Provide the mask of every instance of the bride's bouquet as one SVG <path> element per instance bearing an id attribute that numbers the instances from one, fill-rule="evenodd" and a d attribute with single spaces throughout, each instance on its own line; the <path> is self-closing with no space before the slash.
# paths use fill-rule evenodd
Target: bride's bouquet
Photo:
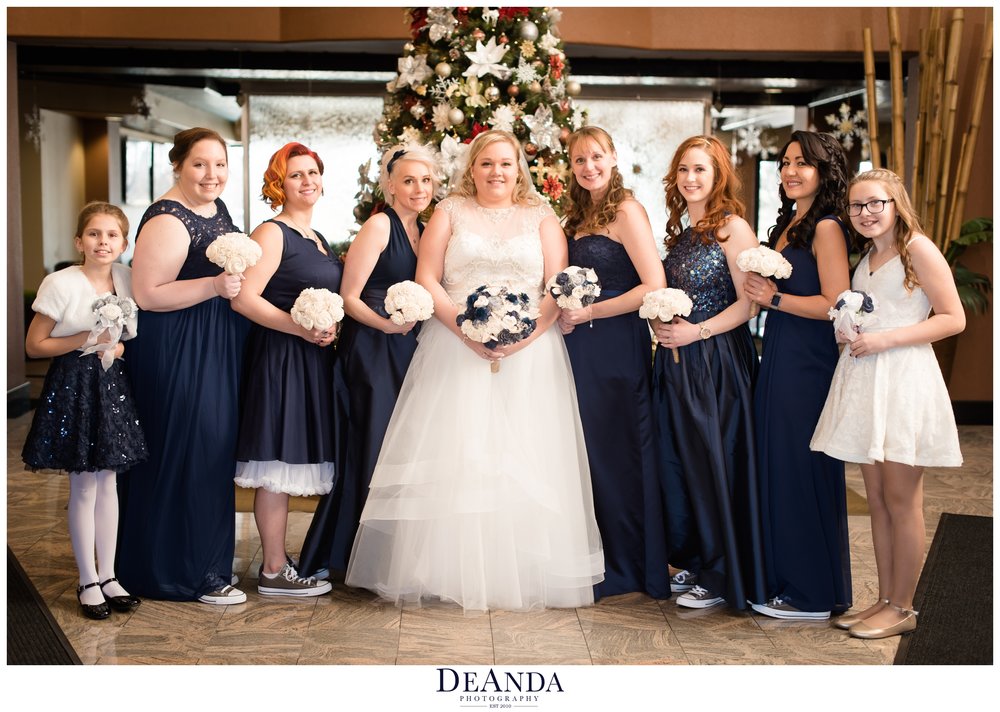
<path id="1" fill-rule="evenodd" d="M 124 334 L 128 332 L 127 321 L 137 314 L 138 308 L 134 300 L 129 297 L 120 297 L 114 294 L 110 294 L 96 300 L 92 306 L 96 322 L 83 346 L 84 350 L 82 355 L 100 352 L 103 370 L 107 371 L 113 365 L 115 348 Z M 108 335 L 110 340 L 98 342 L 98 340 L 105 331 Z"/>
<path id="2" fill-rule="evenodd" d="M 408 322 L 423 321 L 428 319 L 434 314 L 434 305 L 432 296 L 427 290 L 414 281 L 407 280 L 391 285 L 387 290 L 384 305 L 390 319 L 394 324 L 401 325 Z"/>
<path id="3" fill-rule="evenodd" d="M 259 244 L 243 233 L 237 232 L 221 234 L 206 248 L 206 257 L 229 274 L 243 274 L 247 268 L 255 265 L 262 255 L 262 250 Z"/>
<path id="4" fill-rule="evenodd" d="M 661 288 L 645 294 L 639 312 L 639 316 L 644 319 L 658 319 L 664 322 L 671 322 L 675 316 L 689 316 L 693 308 L 693 302 L 684 291 L 674 288 Z M 674 362 L 679 364 L 679 354 L 676 348 L 672 348 Z"/>
<path id="5" fill-rule="evenodd" d="M 738 268 L 743 272 L 754 272 L 766 278 L 772 278 L 786 279 L 790 277 L 792 272 L 792 264 L 778 252 L 764 245 L 741 251 L 737 257 L 736 263 Z M 753 303 L 751 307 L 751 317 L 756 316 L 760 308 L 759 304 Z"/>
<path id="6" fill-rule="evenodd" d="M 563 309 L 580 309 L 593 304 L 601 293 L 600 281 L 595 271 L 591 268 L 585 268 L 574 266 L 570 266 L 552 277 L 546 285 L 546 290 L 550 292 L 555 299 L 558 306 Z"/>
<path id="7" fill-rule="evenodd" d="M 334 324 L 338 323 L 344 318 L 343 300 L 339 295 L 324 288 L 305 288 L 297 297 L 290 311 L 292 321 L 308 330 L 318 329 L 326 331 L 332 328 Z"/>
<path id="8" fill-rule="evenodd" d="M 874 312 L 878 306 L 876 298 L 860 290 L 847 290 L 840 294 L 834 307 L 828 311 L 828 316 L 834 323 L 834 329 L 850 341 L 854 341 L 857 334 L 862 332 L 864 328 L 872 325 L 878 320 Z"/>
<path id="9" fill-rule="evenodd" d="M 498 346 L 509 345 L 519 342 L 532 334 L 536 327 L 537 312 L 527 294 L 510 292 L 506 287 L 485 285 L 479 287 L 467 298 L 465 311 L 457 315 L 456 322 L 465 336 L 492 349 Z M 491 364 L 491 371 L 495 373 L 499 371 L 499 363 L 494 360 Z"/>

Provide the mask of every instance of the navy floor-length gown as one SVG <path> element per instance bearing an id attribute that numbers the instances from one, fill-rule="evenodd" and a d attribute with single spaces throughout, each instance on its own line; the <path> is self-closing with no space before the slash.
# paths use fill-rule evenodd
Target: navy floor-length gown
<path id="1" fill-rule="evenodd" d="M 668 347 L 658 346 L 654 358 L 653 389 L 661 467 L 668 506 L 671 564 L 697 574 L 698 584 L 737 609 L 746 609 L 748 601 L 764 591 L 764 567 L 752 424 L 752 386 L 757 370 L 757 356 L 749 328 L 746 324 L 678 348 L 679 364 Z M 683 290 L 693 301 L 693 310 L 686 320 L 699 324 L 724 310 L 737 299 L 724 251 L 714 239 L 706 244 L 688 228 L 668 253 L 664 263 L 668 286 Z"/>
<path id="2" fill-rule="evenodd" d="M 231 309 L 229 300 L 216 296 L 187 308 L 163 312 L 140 310 L 138 336 L 127 344 L 127 357 L 138 416 L 148 439 L 149 459 L 119 478 L 121 501 L 120 526 L 116 572 L 123 585 L 132 593 L 156 599 L 188 601 L 231 583 L 235 538 L 235 446 L 238 424 L 237 406 L 240 360 L 249 322 Z M 173 215 L 184 224 L 192 240 L 177 280 L 217 276 L 222 270 L 207 259 L 204 251 L 219 234 L 237 231 L 222 200 L 216 199 L 216 216 L 204 218 L 172 200 L 157 201 L 145 212 L 139 227 L 158 215 Z"/>
<path id="3" fill-rule="evenodd" d="M 605 580 L 595 586 L 595 598 L 631 592 L 643 592 L 660 599 L 670 598 L 666 529 L 662 491 L 658 477 L 650 387 L 652 341 L 648 326 L 637 311 L 578 325 L 565 339 L 573 371 L 590 468 L 596 518 L 604 548 Z M 569 241 L 569 264 L 596 270 L 603 291 L 598 301 L 613 298 L 636 287 L 641 281 L 624 246 L 604 235 L 586 235 Z"/>
<path id="4" fill-rule="evenodd" d="M 263 486 L 267 489 L 301 496 L 327 493 L 333 484 L 313 470 L 312 477 L 285 465 L 316 465 L 333 463 L 334 480 L 340 466 L 336 453 L 337 424 L 334 403 L 333 374 L 336 352 L 333 346 L 320 347 L 298 336 L 253 323 L 247 336 L 240 393 L 240 426 L 236 449 L 237 460 L 241 463 L 253 463 L 253 467 L 242 473 L 249 481 L 237 480 L 242 485 Z M 343 265 L 320 233 L 316 233 L 328 252 L 320 252 L 313 241 L 282 221 L 272 220 L 282 233 L 282 252 L 279 264 L 260 296 L 282 311 L 289 312 L 303 289 L 313 288 L 339 292 Z"/>
<path id="5" fill-rule="evenodd" d="M 390 334 L 345 317 L 339 342 L 335 374 L 339 408 L 337 421 L 347 424 L 341 432 L 346 454 L 338 466 L 341 474 L 333 491 L 321 498 L 302 547 L 299 571 L 304 575 L 311 575 L 322 569 L 341 572 L 346 571 L 359 521 L 384 435 L 402 383 L 416 347 L 417 327 L 406 334 Z M 380 316 L 388 317 L 383 303 L 389 286 L 415 277 L 416 257 L 402 222 L 391 207 L 385 211 L 390 220 L 390 233 L 388 243 L 380 255 L 361 294 L 362 301 Z"/>
<path id="6" fill-rule="evenodd" d="M 850 607 L 852 599 L 844 469 L 843 462 L 808 448 L 829 390 L 839 354 L 831 321 L 799 317 L 777 309 L 767 313 L 760 374 L 755 393 L 755 421 L 764 529 L 768 597 L 777 596 L 802 611 L 843 611 Z M 786 246 L 781 253 L 793 266 L 790 278 L 776 281 L 779 293 L 806 296 L 820 294 L 819 272 L 810 239 L 804 247 Z"/>

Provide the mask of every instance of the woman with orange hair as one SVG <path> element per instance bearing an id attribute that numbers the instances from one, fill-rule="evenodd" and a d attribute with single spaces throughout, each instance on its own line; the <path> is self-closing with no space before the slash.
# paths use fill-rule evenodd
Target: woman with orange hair
<path id="1" fill-rule="evenodd" d="M 688 319 L 676 317 L 669 323 L 651 321 L 659 345 L 655 353 L 653 382 L 654 404 L 668 508 L 671 563 L 683 569 L 671 579 L 672 590 L 684 592 L 676 600 L 680 607 L 707 608 L 725 603 L 740 610 L 764 591 L 760 514 L 757 503 L 752 422 L 752 388 L 757 368 L 757 357 L 749 327 L 750 301 L 743 290 L 744 274 L 736 265 L 738 254 L 759 244 L 743 215 L 744 207 L 739 197 L 740 185 L 724 146 L 713 136 L 690 137 L 678 147 L 664 181 L 668 214 L 665 267 L 667 286 L 683 290 L 694 303 Z M 688 226 L 681 226 L 686 213 Z"/>
<path id="2" fill-rule="evenodd" d="M 322 193 L 323 163 L 317 154 L 300 143 L 288 143 L 273 155 L 264 176 L 263 199 L 281 213 L 257 227 L 251 236 L 262 248 L 262 258 L 245 272 L 245 283 L 232 307 L 253 322 L 246 346 L 241 387 L 241 418 L 237 448 L 236 484 L 255 489 L 254 514 L 262 544 L 263 562 L 257 578 L 259 595 L 314 596 L 329 592 L 331 583 L 299 576 L 285 546 L 289 495 L 327 494 L 334 486 L 336 423 L 333 392 L 334 340 L 337 329 L 307 329 L 294 322 L 289 312 L 303 288 L 340 289 L 342 266 L 324 237 L 311 227 L 313 208 Z"/>

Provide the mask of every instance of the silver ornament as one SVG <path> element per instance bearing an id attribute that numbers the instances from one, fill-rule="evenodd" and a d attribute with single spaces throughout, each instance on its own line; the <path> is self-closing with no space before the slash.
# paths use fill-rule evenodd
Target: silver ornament
<path id="1" fill-rule="evenodd" d="M 462 109 L 454 108 L 449 111 L 448 116 L 449 121 L 453 126 L 461 124 L 465 121 L 465 115 Z"/>
<path id="2" fill-rule="evenodd" d="M 515 27 L 515 33 L 517 37 L 523 40 L 533 41 L 537 39 L 539 35 L 539 30 L 537 26 L 533 21 L 525 19 L 518 22 Z"/>
<path id="3" fill-rule="evenodd" d="M 452 72 L 452 68 L 450 64 L 446 62 L 440 62 L 435 66 L 434 70 L 436 74 L 440 77 L 445 78 L 449 77 Z"/>
<path id="4" fill-rule="evenodd" d="M 487 100 L 491 102 L 495 102 L 499 100 L 500 96 L 500 90 L 494 86 L 490 86 L 485 89 L 484 95 Z"/>

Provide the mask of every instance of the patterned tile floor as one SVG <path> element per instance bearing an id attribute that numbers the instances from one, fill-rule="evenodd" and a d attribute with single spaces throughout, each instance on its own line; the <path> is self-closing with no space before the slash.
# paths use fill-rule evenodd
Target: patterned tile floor
<path id="1" fill-rule="evenodd" d="M 261 557 L 260 542 L 250 513 L 237 514 L 236 568 L 249 601 L 244 605 L 223 607 L 146 600 L 136 612 L 95 623 L 82 618 L 77 609 L 75 566 L 66 529 L 67 478 L 59 473 L 26 473 L 18 455 L 32 415 L 7 420 L 7 540 L 84 664 L 248 665 L 295 664 L 378 665 L 710 665 L 889 665 L 893 659 L 899 639 L 868 641 L 856 640 L 822 622 L 789 622 L 721 609 L 687 610 L 637 593 L 609 598 L 591 608 L 515 613 L 499 611 L 467 616 L 453 606 L 440 604 L 401 610 L 375 602 L 372 594 L 336 585 L 331 595 L 305 600 L 264 599 L 256 593 L 256 571 Z M 941 512 L 993 515 L 992 427 L 968 426 L 960 428 L 965 464 L 960 468 L 928 472 L 925 479 L 927 540 L 929 546 Z M 864 605 L 876 598 L 876 578 L 867 516 L 852 515 L 850 525 L 855 602 Z M 311 514 L 291 512 L 289 540 L 292 549 L 302 540 Z M 848 467 L 848 484 L 855 493 L 865 492 L 857 467 Z"/>

